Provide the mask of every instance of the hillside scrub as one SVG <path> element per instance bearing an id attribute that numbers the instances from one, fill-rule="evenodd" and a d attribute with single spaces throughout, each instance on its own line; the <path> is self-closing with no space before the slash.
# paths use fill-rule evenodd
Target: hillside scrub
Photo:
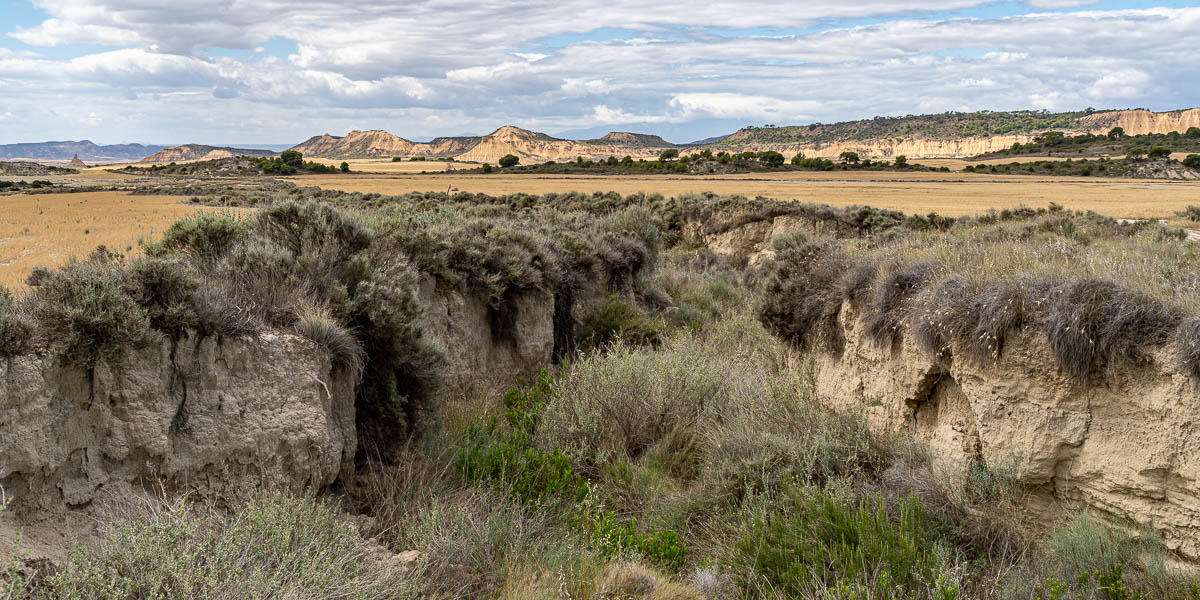
<path id="1" fill-rule="evenodd" d="M 916 230 L 879 239 L 828 239 L 796 233 L 775 240 L 776 257 L 767 268 L 766 294 L 758 312 L 761 320 L 776 334 L 802 347 L 836 348 L 837 320 L 844 302 L 854 303 L 872 341 L 886 348 L 901 329 L 934 357 L 960 357 L 986 364 L 1003 352 L 1005 338 L 1022 326 L 1042 330 L 1061 369 L 1079 379 L 1139 358 L 1146 349 L 1176 340 L 1186 349 L 1195 345 L 1190 327 L 1181 327 L 1185 316 L 1200 313 L 1200 285 L 1195 254 L 1182 240 L 1181 231 L 1152 223 L 1122 223 L 1092 214 L 1070 213 L 1057 209 L 1027 221 L 1005 221 L 994 214 L 959 220 L 949 229 Z M 1180 353 L 1186 371 L 1196 370 L 1191 350 Z"/>
<path id="2" fill-rule="evenodd" d="M 357 530 L 314 499 L 264 492 L 224 513 L 181 504 L 114 521 L 95 543 L 78 545 L 56 575 L 32 585 L 25 597 L 195 597 L 304 595 L 406 598 L 873 598 L 938 599 L 1113 598 L 1112 589 L 1154 597 L 1185 597 L 1192 581 L 1161 563 L 1165 551 L 1152 536 L 1138 541 L 1086 517 L 1067 518 L 1047 535 L 1019 527 L 1020 480 L 998 466 L 976 465 L 968 482 L 936 477 L 925 450 L 905 435 L 873 433 L 863 408 L 833 412 L 814 394 L 812 361 L 769 333 L 750 308 L 759 277 L 707 252 L 677 244 L 654 257 L 655 271 L 640 285 L 661 287 L 688 318 L 662 316 L 658 343 L 619 339 L 588 349 L 536 379 L 507 389 L 438 390 L 426 416 L 402 435 L 388 462 L 368 461 L 340 501 L 356 515 Z M 340 314 L 372 314 L 362 288 L 385 285 L 366 275 L 397 240 L 376 234 L 378 222 L 321 203 L 280 203 L 261 210 L 227 251 L 197 270 L 215 278 L 231 255 L 259 276 L 284 276 L 326 302 L 301 311 L 307 328 L 346 327 L 362 345 L 368 377 L 375 373 L 364 327 L 347 327 Z M 793 273 L 815 257 L 842 256 L 808 280 L 832 283 L 838 294 L 874 302 L 874 284 L 888 269 L 907 272 L 905 282 L 937 278 L 941 267 L 910 268 L 918 260 L 893 266 L 896 246 L 937 242 L 919 262 L 936 266 L 933 255 L 960 241 L 961 228 L 908 230 L 904 219 L 885 234 L 828 241 L 792 235 L 781 241 L 777 262 L 794 255 Z M 1093 243 L 1159 242 L 1152 227 L 1129 233 L 1123 226 L 1072 215 Z M 1058 214 L 969 226 L 1016 234 Z M 918 283 L 880 303 L 903 319 L 907 301 L 927 289 Z M 1062 245 L 1061 234 L 1040 232 L 1025 241 Z M 154 260 L 191 260 L 186 244 Z M 395 554 L 413 550 L 418 554 L 398 573 Z M 637 220 L 621 217 L 605 226 L 628 232 Z M 934 298 L 959 298 L 957 284 L 947 284 Z M 385 278 L 412 276 L 413 258 Z M 339 285 L 354 273 L 365 274 L 353 289 Z M 647 230 L 634 237 L 644 247 L 656 244 Z M 797 284 L 784 297 L 802 298 L 805 287 Z M 472 209 L 512 216 L 492 204 Z M 255 311 L 255 319 L 285 312 Z M 987 297 L 1006 299 L 1007 287 Z M 475 277 L 464 261 L 462 277 Z"/>

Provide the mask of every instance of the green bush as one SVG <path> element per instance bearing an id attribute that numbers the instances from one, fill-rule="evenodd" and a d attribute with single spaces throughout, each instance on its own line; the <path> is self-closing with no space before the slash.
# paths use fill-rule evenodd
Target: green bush
<path id="1" fill-rule="evenodd" d="M 352 524 L 339 517 L 335 510 L 310 498 L 297 498 L 274 492 L 262 492 L 235 507 L 228 518 L 213 517 L 183 502 L 141 511 L 135 516 L 107 525 L 98 544 L 76 546 L 58 572 L 47 578 L 41 589 L 45 598 L 105 600 L 188 598 L 225 598 L 332 597 L 360 600 L 394 598 L 403 581 L 399 574 L 374 558 Z"/>
<path id="2" fill-rule="evenodd" d="M 664 529 L 648 533 L 637 533 L 636 519 L 625 521 L 618 520 L 612 512 L 604 511 L 587 516 L 590 545 L 604 555 L 610 557 L 619 557 L 632 552 L 643 558 L 674 569 L 682 567 L 687 553 L 686 544 L 677 533 L 669 529 Z"/>
<path id="3" fill-rule="evenodd" d="M 757 520 L 736 543 L 737 560 L 741 568 L 766 580 L 771 587 L 790 597 L 802 597 L 819 587 L 835 587 L 841 584 L 869 584 L 879 592 L 889 592 L 898 586 L 906 595 L 935 586 L 938 573 L 937 548 L 944 543 L 935 520 L 927 513 L 916 494 L 890 508 L 881 496 L 854 501 L 826 492 L 794 493 L 782 508 Z"/>
<path id="4" fill-rule="evenodd" d="M 596 348 L 606 346 L 618 340 L 635 345 L 654 345 L 661 342 L 663 331 L 662 323 L 625 299 L 618 296 L 609 296 L 599 302 L 581 319 L 576 332 L 577 343 L 583 348 Z"/>
<path id="5" fill-rule="evenodd" d="M 519 162 L 519 157 L 511 154 L 507 154 L 499 159 L 498 163 L 501 168 L 508 168 L 517 165 Z"/>
<path id="6" fill-rule="evenodd" d="M 1183 159 L 1182 164 L 1187 167 L 1194 169 L 1200 169 L 1200 154 L 1189 154 Z"/>
<path id="7" fill-rule="evenodd" d="M 180 252 L 211 263 L 228 252 L 232 246 L 246 235 L 249 222 L 233 213 L 199 213 L 175 222 L 165 231 L 162 240 L 146 245 L 146 253 L 151 256 L 164 256 L 169 253 Z"/>
<path id="8" fill-rule="evenodd" d="M 552 381 L 544 370 L 534 385 L 527 388 L 512 388 L 505 394 L 507 429 L 495 418 L 483 426 L 472 425 L 468 431 L 466 447 L 460 450 L 457 459 L 458 469 L 468 481 L 486 481 L 499 485 L 520 501 L 528 503 L 540 503 L 550 499 L 583 500 L 589 489 L 587 483 L 572 470 L 569 457 L 557 450 L 542 450 L 533 443 L 543 411 L 551 393 Z"/>
<path id="9" fill-rule="evenodd" d="M 30 302 L 32 313 L 38 324 L 55 343 L 61 346 L 66 359 L 74 365 L 90 369 L 102 360 L 111 361 L 122 356 L 130 346 L 145 341 L 150 333 L 150 319 L 145 309 L 123 291 L 121 283 L 123 275 L 119 264 L 89 259 L 83 262 L 72 262 L 58 271 L 44 272 L 37 280 Z"/>
<path id="10" fill-rule="evenodd" d="M 201 323 L 194 306 L 194 296 L 199 286 L 198 276 L 190 265 L 178 259 L 150 257 L 143 257 L 133 262 L 128 268 L 122 290 L 145 310 L 153 328 L 177 338 L 187 329 L 195 328 Z"/>

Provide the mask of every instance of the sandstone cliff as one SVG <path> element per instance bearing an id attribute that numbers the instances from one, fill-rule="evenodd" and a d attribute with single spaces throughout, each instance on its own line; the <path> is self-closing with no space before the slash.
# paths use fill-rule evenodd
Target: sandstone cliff
<path id="1" fill-rule="evenodd" d="M 1157 134 L 1169 133 L 1173 131 L 1182 133 L 1193 127 L 1200 127 L 1200 107 L 1186 110 L 1157 113 L 1142 109 L 1134 110 L 1110 111 L 1095 113 L 1080 118 L 1076 133 L 1106 133 L 1115 127 L 1122 127 L 1128 135 Z"/>

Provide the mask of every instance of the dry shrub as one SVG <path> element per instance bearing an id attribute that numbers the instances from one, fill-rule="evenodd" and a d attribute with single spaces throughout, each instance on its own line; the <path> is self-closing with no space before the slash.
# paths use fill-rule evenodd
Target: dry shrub
<path id="1" fill-rule="evenodd" d="M 144 342 L 150 334 L 150 320 L 145 310 L 121 289 L 123 274 L 120 264 L 115 261 L 90 259 L 83 262 L 73 262 L 57 271 L 47 271 L 38 278 L 38 285 L 29 299 L 32 314 L 43 332 L 58 345 L 71 363 L 84 368 L 93 368 L 99 361 L 119 359 L 132 346 Z"/>
<path id="2" fill-rule="evenodd" d="M 1114 367 L 1120 361 L 1138 360 L 1144 347 L 1165 343 L 1179 321 L 1161 303 L 1144 295 L 1126 290 L 1112 282 L 1099 280 L 1083 280 L 1064 286 L 1051 307 L 1045 327 L 1050 348 L 1061 368 L 1070 375 L 1082 379 L 1087 377 L 1094 367 Z"/>
<path id="3" fill-rule="evenodd" d="M 1193 317 L 1182 321 L 1177 334 L 1179 346 L 1177 352 L 1177 358 L 1184 371 L 1195 377 L 1200 377 L 1200 317 Z"/>
<path id="4" fill-rule="evenodd" d="M 691 428 L 710 405 L 720 406 L 727 401 L 730 385 L 725 369 L 706 349 L 701 341 L 690 336 L 663 345 L 659 350 L 618 346 L 603 354 L 593 353 L 580 358 L 555 386 L 538 435 L 544 448 L 560 448 L 589 471 L 614 460 L 636 458 L 675 431 Z"/>
<path id="5" fill-rule="evenodd" d="M 951 358 L 953 344 L 958 341 L 965 340 L 977 326 L 977 315 L 972 309 L 971 296 L 966 284 L 956 277 L 947 277 L 917 292 L 908 318 L 908 329 L 918 347 L 936 358 L 945 359 Z"/>
<path id="6" fill-rule="evenodd" d="M 1021 283 L 1009 281 L 990 283 L 972 300 L 971 306 L 976 318 L 976 327 L 969 337 L 968 347 L 975 358 L 981 362 L 998 359 L 1002 353 L 1007 336 L 1021 327 L 1026 321 L 1026 304 L 1028 296 Z"/>
<path id="7" fill-rule="evenodd" d="M 906 300 L 919 288 L 927 283 L 936 267 L 933 262 L 921 261 L 905 267 L 897 265 L 876 286 L 871 302 L 863 314 L 866 335 L 877 347 L 885 348 L 891 345 L 903 319 Z"/>
<path id="8" fill-rule="evenodd" d="M 333 366 L 349 373 L 356 383 L 361 377 L 363 371 L 365 358 L 362 347 L 354 335 L 333 318 L 326 307 L 309 304 L 301 307 L 297 312 L 294 328 L 297 333 L 315 342 L 330 354 Z"/>
<path id="9" fill-rule="evenodd" d="M 30 349 L 35 327 L 21 305 L 4 286 L 0 286 L 0 356 L 12 356 L 25 353 Z"/>
<path id="10" fill-rule="evenodd" d="M 837 321 L 843 297 L 836 285 L 846 269 L 845 259 L 828 242 L 812 240 L 800 231 L 793 231 L 776 237 L 772 242 L 776 255 L 769 267 L 770 275 L 764 287 L 764 298 L 758 312 L 761 322 L 772 332 L 802 347 L 810 346 L 822 341 L 825 347 L 836 350 L 840 349 L 842 342 L 840 328 Z"/>
<path id="11" fill-rule="evenodd" d="M 353 526 L 331 508 L 308 497 L 295 497 L 275 492 L 260 492 L 223 515 L 186 502 L 147 501 L 126 516 L 106 524 L 98 544 L 73 547 L 66 564 L 46 580 L 44 592 L 46 598 L 87 598 L 97 600 L 124 600 L 128 598 L 287 598 L 312 597 L 369 600 L 398 597 L 407 585 L 398 572 L 378 561 Z"/>

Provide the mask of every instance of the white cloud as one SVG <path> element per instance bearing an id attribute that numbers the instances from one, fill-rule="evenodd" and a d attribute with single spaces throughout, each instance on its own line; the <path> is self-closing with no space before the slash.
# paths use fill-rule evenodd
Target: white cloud
<path id="1" fill-rule="evenodd" d="M 370 4 L 261 0 L 250 9 L 244 0 L 178 0 L 169 4 L 138 0 L 36 0 L 52 17 L 40 25 L 8 32 L 11 37 L 39 48 L 83 42 L 111 46 L 112 50 L 57 61 L 28 51 L 0 50 L 0 106 L 23 115 L 13 134 L 31 138 L 72 137 L 80 119 L 63 120 L 56 114 L 79 114 L 78 105 L 107 116 L 90 136 L 136 135 L 148 141 L 185 141 L 236 122 L 246 136 L 276 141 L 353 127 L 385 127 L 412 137 L 487 131 L 507 122 L 554 131 L 602 125 L 687 123 L 698 119 L 745 124 L 823 121 L 940 110 L 1149 106 L 1175 109 L 1200 97 L 1200 66 L 1194 61 L 1193 32 L 1200 29 L 1200 8 L 1042 12 L 1003 18 L 921 18 L 919 12 L 982 5 L 985 0 L 909 4 L 886 0 L 851 3 L 818 0 L 800 11 L 785 3 L 756 0 L 741 4 L 662 1 L 651 11 L 635 0 L 510 2 L 506 0 L 390 0 Z M 713 35 L 709 28 L 802 28 L 814 25 L 812 14 L 829 18 L 886 17 L 876 24 L 791 35 Z M 633 32 L 624 39 L 588 40 L 587 32 L 604 26 Z M 269 55 L 272 37 L 296 42 L 296 51 L 286 58 Z M 213 46 L 253 51 L 232 57 L 208 58 L 204 52 Z M 1034 9 L 1062 8 L 1075 0 L 1029 0 Z"/>

